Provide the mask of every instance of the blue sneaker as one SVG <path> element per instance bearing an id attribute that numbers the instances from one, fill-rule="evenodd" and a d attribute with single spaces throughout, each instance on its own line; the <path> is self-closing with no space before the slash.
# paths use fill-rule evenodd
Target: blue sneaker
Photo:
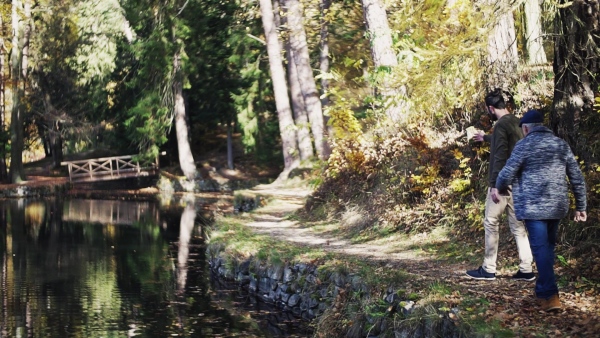
<path id="1" fill-rule="evenodd" d="M 516 281 L 531 281 L 535 280 L 535 275 L 533 272 L 529 273 L 526 273 L 519 270 L 517 273 L 512 276 L 512 279 Z"/>
<path id="2" fill-rule="evenodd" d="M 480 280 L 496 280 L 495 273 L 489 273 L 484 270 L 481 266 L 477 269 L 475 270 L 470 270 L 466 271 L 466 275 L 471 278 L 473 279 Z"/>

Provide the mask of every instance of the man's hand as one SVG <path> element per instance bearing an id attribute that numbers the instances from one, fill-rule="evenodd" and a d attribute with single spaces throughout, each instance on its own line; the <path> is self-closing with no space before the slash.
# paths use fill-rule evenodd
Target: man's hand
<path id="1" fill-rule="evenodd" d="M 482 131 L 478 131 L 474 134 L 473 139 L 474 141 L 483 142 L 484 140 L 484 135 L 485 135 Z"/>
<path id="2" fill-rule="evenodd" d="M 493 202 L 497 204 L 500 202 L 500 194 L 497 188 L 491 188 L 490 194 Z"/>
<path id="3" fill-rule="evenodd" d="M 584 222 L 587 220 L 587 216 L 586 211 L 576 211 L 575 214 L 574 221 L 579 222 L 579 221 Z"/>

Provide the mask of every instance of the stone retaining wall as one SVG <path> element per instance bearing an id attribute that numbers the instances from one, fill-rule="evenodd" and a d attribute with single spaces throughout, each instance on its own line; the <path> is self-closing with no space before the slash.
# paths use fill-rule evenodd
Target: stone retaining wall
<path id="1" fill-rule="evenodd" d="M 265 266 L 252 259 L 241 262 L 229 261 L 218 253 L 212 252 L 215 248 L 208 247 L 211 271 L 227 281 L 235 281 L 242 287 L 263 300 L 306 320 L 318 319 L 326 310 L 333 306 L 336 298 L 342 293 L 348 294 L 351 292 L 365 299 L 371 297 L 370 287 L 364 283 L 359 276 L 337 272 L 319 272 L 317 266 L 302 263 L 273 266 Z M 456 328 L 456 323 L 449 317 L 457 318 L 459 311 L 455 309 L 432 316 L 423 316 L 406 327 L 395 325 L 391 314 L 398 313 L 406 319 L 419 311 L 419 306 L 400 292 L 389 287 L 382 300 L 381 312 L 363 316 L 363 323 L 354 323 L 354 327 L 348 330 L 347 337 L 377 337 L 381 335 L 399 337 L 460 337 L 461 335 Z M 382 319 L 381 313 L 387 313 Z"/>

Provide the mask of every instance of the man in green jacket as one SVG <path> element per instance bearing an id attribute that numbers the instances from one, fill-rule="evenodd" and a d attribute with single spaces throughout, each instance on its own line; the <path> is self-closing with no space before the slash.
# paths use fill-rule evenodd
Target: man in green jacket
<path id="1" fill-rule="evenodd" d="M 490 152 L 488 186 L 485 208 L 484 228 L 485 232 L 485 253 L 483 263 L 478 269 L 466 271 L 468 277 L 479 280 L 494 280 L 496 276 L 496 266 L 499 236 L 499 220 L 503 212 L 507 211 L 507 216 L 510 229 L 515 238 L 520 260 L 519 271 L 511 277 L 515 280 L 533 281 L 535 277 L 532 268 L 533 257 L 529 243 L 526 229 L 523 223 L 516 218 L 512 193 L 509 188 L 505 194 L 501 195 L 496 188 L 496 180 L 510 155 L 515 145 L 523 136 L 520 126 L 520 120 L 507 110 L 507 103 L 504 97 L 506 93 L 500 89 L 496 89 L 486 95 L 485 100 L 486 108 L 491 119 L 495 122 L 492 134 L 488 135 L 481 133 L 474 134 L 474 141 L 486 141 L 491 143 Z"/>

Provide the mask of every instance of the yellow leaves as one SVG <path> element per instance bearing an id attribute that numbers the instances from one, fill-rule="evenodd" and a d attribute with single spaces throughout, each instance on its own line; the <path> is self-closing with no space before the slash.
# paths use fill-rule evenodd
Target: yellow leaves
<path id="1" fill-rule="evenodd" d="M 594 106 L 597 110 L 597 112 L 600 107 L 600 96 L 596 96 L 594 99 Z"/>
<path id="2" fill-rule="evenodd" d="M 431 193 L 431 188 L 435 182 L 439 179 L 439 168 L 435 165 L 431 165 L 428 167 L 422 167 L 416 168 L 423 170 L 423 173 L 419 175 L 415 174 L 411 174 L 410 179 L 412 186 L 411 190 L 417 192 L 421 192 L 425 194 Z"/>
<path id="3" fill-rule="evenodd" d="M 462 192 L 466 190 L 470 187 L 470 180 L 468 179 L 464 179 L 458 178 L 453 180 L 452 180 L 449 185 L 452 191 L 458 193 Z"/>
<path id="4" fill-rule="evenodd" d="M 458 160 L 460 160 L 464 158 L 464 156 L 461 151 L 457 148 L 456 148 L 452 150 L 452 153 L 454 157 Z"/>
<path id="5" fill-rule="evenodd" d="M 352 111 L 347 107 L 340 107 L 337 109 L 333 109 L 329 111 L 331 124 L 333 128 L 334 132 L 334 137 L 337 139 L 356 139 L 362 136 L 362 132 L 361 127 L 359 122 L 354 116 Z"/>

